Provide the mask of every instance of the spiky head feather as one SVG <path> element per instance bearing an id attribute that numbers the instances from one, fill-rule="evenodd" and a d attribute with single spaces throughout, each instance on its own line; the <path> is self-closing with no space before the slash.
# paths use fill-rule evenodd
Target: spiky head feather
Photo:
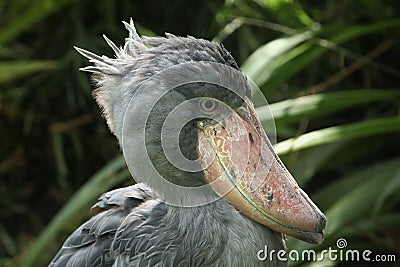
<path id="1" fill-rule="evenodd" d="M 125 40 L 124 46 L 119 47 L 103 34 L 103 36 L 108 45 L 110 46 L 115 54 L 115 58 L 111 58 L 104 55 L 100 56 L 81 48 L 75 47 L 75 49 L 95 65 L 81 68 L 80 70 L 94 73 L 94 79 L 98 88 L 94 91 L 94 96 L 98 104 L 101 108 L 111 131 L 121 140 L 124 114 L 129 102 L 135 91 L 144 81 L 156 73 L 174 65 L 193 61 L 200 62 L 215 62 L 225 64 L 234 68 L 238 69 L 236 62 L 227 50 L 226 51 L 222 45 L 205 40 L 192 37 L 180 37 L 166 33 L 166 37 L 141 37 L 137 34 L 132 18 L 129 23 L 123 22 L 130 35 Z"/>

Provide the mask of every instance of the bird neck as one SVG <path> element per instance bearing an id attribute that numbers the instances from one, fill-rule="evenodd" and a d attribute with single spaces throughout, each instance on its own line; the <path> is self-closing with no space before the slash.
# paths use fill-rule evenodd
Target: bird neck
<path id="1" fill-rule="evenodd" d="M 258 251 L 267 247 L 276 251 L 286 249 L 281 234 L 273 231 L 268 228 L 253 221 L 242 215 L 231 205 L 222 198 L 210 204 L 196 207 L 188 207 L 184 208 L 180 207 L 166 205 L 167 210 L 162 222 L 165 224 L 165 231 L 172 231 L 174 236 L 175 240 L 179 240 L 180 248 L 192 255 L 180 255 L 184 257 L 202 257 L 207 252 L 205 265 L 226 266 L 248 266 L 250 262 L 252 266 L 266 266 L 266 262 L 260 261 L 257 257 Z M 275 261 L 276 266 L 286 266 L 286 263 L 278 264 Z"/>

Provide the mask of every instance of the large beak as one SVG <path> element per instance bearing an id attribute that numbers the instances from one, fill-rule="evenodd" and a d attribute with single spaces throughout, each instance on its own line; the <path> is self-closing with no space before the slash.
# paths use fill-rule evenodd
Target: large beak
<path id="1" fill-rule="evenodd" d="M 326 222 L 325 216 L 298 185 L 274 151 L 257 117 L 252 103 L 247 99 L 244 105 L 218 123 L 202 127 L 199 133 L 199 154 L 202 159 L 206 180 L 212 186 L 213 190 L 222 196 L 236 208 L 249 218 L 274 230 L 294 237 L 310 243 L 320 244 L 323 240 L 323 232 Z M 210 160 L 211 153 L 214 157 Z"/>

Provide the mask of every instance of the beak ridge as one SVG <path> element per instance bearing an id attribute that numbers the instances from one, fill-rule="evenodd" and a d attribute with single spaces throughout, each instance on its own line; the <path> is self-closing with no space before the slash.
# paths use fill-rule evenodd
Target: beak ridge
<path id="1" fill-rule="evenodd" d="M 224 121 L 224 127 L 220 124 L 211 125 L 200 131 L 199 142 L 203 143 L 199 150 L 200 157 L 212 149 L 216 156 L 213 162 L 205 167 L 205 176 L 207 181 L 215 191 L 222 196 L 246 216 L 278 232 L 284 233 L 310 243 L 322 243 L 326 219 L 324 215 L 300 187 L 275 153 L 256 115 L 252 103 L 245 103 L 244 107 L 236 113 L 229 115 Z"/>

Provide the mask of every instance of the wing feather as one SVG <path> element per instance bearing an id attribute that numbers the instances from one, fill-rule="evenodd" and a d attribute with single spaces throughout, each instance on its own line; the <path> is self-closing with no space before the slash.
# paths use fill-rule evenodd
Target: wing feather
<path id="1" fill-rule="evenodd" d="M 103 194 L 92 208 L 101 208 L 103 211 L 94 216 L 82 225 L 66 240 L 61 249 L 52 261 L 49 266 L 66 266 L 70 267 L 77 266 L 83 267 L 96 266 L 112 266 L 119 254 L 127 253 L 129 239 L 133 239 L 134 228 L 137 227 L 147 219 L 134 210 L 140 206 L 140 211 L 145 207 L 146 212 L 150 212 L 155 203 L 158 203 L 157 196 L 148 187 L 143 184 L 136 185 L 118 189 Z M 111 253 L 111 247 L 117 248 Z M 148 201 L 150 205 L 146 205 Z"/>

